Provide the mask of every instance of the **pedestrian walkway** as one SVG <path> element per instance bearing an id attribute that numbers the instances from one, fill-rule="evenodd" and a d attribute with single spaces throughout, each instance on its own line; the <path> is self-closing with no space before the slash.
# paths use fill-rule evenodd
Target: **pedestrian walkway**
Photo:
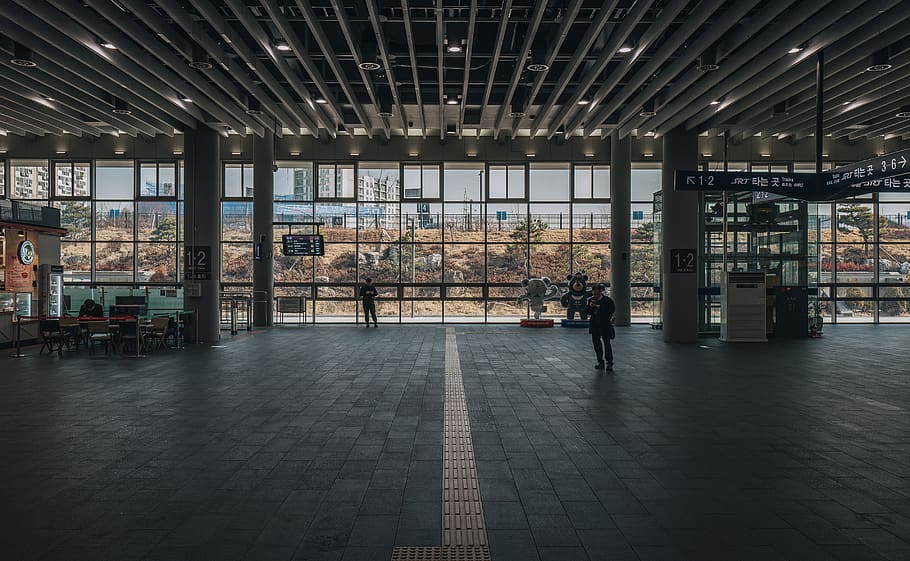
<path id="1" fill-rule="evenodd" d="M 376 331 L 350 326 L 285 327 L 242 334 L 219 346 L 192 346 L 145 361 L 86 357 L 75 360 L 33 353 L 18 359 L 0 355 L 0 556 L 4 559 L 168 559 L 389 560 L 408 551 L 444 554 L 457 539 L 479 539 L 470 552 L 497 560 L 801 559 L 909 559 L 910 555 L 910 373 L 905 352 L 910 326 L 829 326 L 823 339 L 731 345 L 707 338 L 701 345 L 666 345 L 646 326 L 618 329 L 615 372 L 594 371 L 590 337 L 582 330 L 528 330 L 499 325 L 386 325 Z M 457 520 L 444 490 L 456 488 L 451 478 L 479 489 L 478 517 Z M 469 524 L 477 531 L 457 533 L 458 524 Z"/>

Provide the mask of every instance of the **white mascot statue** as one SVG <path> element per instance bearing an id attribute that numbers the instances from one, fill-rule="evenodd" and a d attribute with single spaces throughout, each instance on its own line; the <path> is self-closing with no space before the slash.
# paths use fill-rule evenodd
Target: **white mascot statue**
<path id="1" fill-rule="evenodd" d="M 534 319 L 539 319 L 542 312 L 546 311 L 545 300 L 555 298 L 559 293 L 559 289 L 557 285 L 551 283 L 550 279 L 546 277 L 536 278 L 523 279 L 522 284 L 526 290 L 526 294 L 519 297 L 518 303 L 529 302 L 531 310 L 534 312 Z"/>

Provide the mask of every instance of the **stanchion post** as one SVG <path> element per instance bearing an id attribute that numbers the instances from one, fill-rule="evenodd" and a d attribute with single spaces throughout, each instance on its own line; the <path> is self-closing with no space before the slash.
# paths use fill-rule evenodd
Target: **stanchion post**
<path id="1" fill-rule="evenodd" d="M 10 357 L 17 358 L 27 356 L 27 355 L 21 352 L 21 328 L 22 316 L 16 314 L 16 327 L 15 354 L 10 355 Z"/>

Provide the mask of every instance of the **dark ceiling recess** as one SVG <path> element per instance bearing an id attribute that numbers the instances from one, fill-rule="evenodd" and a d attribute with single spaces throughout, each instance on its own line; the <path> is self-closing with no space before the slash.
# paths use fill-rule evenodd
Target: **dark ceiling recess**
<path id="1" fill-rule="evenodd" d="M 97 122 L 107 123 L 103 131 L 132 135 L 170 135 L 203 122 L 225 133 L 262 135 L 276 128 L 281 134 L 335 137 L 339 132 L 383 138 L 418 133 L 427 137 L 456 134 L 559 137 L 661 134 L 679 127 L 710 135 L 728 134 L 745 138 L 758 134 L 799 140 L 815 133 L 815 60 L 819 51 L 825 54 L 825 132 L 835 138 L 910 138 L 905 93 L 910 84 L 910 2 L 902 0 L 569 0 L 542 2 L 535 0 L 434 0 L 188 0 L 92 0 L 53 2 L 14 0 L 0 18 L 4 56 L 0 79 L 23 86 L 13 102 L 29 105 L 42 98 L 56 99 L 31 116 L 34 131 L 60 135 L 59 122 L 72 123 L 72 133 L 98 136 Z M 12 134 L 29 134 L 2 114 L 0 128 Z M 113 95 L 126 104 L 110 112 Z"/>

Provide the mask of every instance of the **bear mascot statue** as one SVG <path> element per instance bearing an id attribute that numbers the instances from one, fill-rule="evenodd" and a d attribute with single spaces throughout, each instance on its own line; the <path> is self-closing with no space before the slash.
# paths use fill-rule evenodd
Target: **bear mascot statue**
<path id="1" fill-rule="evenodd" d="M 561 302 L 562 306 L 566 308 L 566 318 L 570 320 L 574 319 L 575 313 L 579 314 L 581 320 L 587 320 L 587 315 L 585 311 L 588 299 L 592 296 L 592 292 L 588 288 L 587 282 L 588 277 L 583 270 L 567 276 L 568 286 L 568 291 L 562 295 Z"/>
<path id="2" fill-rule="evenodd" d="M 529 302 L 531 310 L 534 312 L 534 319 L 539 320 L 542 312 L 546 311 L 545 300 L 554 298 L 559 292 L 557 285 L 551 283 L 550 279 L 546 277 L 540 278 L 532 278 L 524 279 L 521 284 L 526 288 L 526 293 L 518 298 L 519 305 L 524 302 Z"/>

